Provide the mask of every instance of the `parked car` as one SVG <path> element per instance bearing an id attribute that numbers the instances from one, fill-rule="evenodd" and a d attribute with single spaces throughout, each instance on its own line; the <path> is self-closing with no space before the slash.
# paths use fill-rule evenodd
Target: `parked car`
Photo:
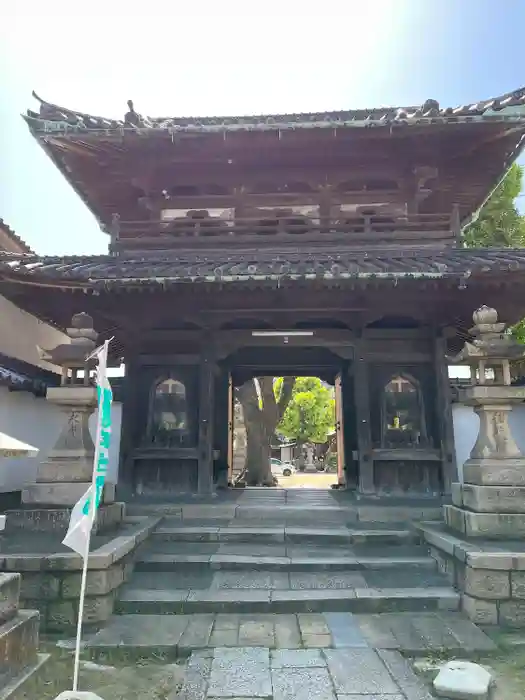
<path id="1" fill-rule="evenodd" d="M 296 470 L 293 464 L 287 462 L 283 462 L 280 460 L 273 457 L 270 461 L 271 471 L 274 476 L 291 476 Z"/>

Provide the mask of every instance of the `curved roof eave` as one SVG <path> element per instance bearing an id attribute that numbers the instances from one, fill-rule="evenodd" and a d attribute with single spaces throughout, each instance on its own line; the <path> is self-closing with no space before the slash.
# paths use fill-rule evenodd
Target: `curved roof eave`
<path id="1" fill-rule="evenodd" d="M 178 131 L 204 131 L 247 130 L 352 126 L 388 126 L 394 124 L 454 123 L 461 121 L 477 121 L 481 119 L 510 120 L 525 120 L 525 86 L 517 90 L 486 100 L 454 107 L 441 108 L 437 100 L 427 100 L 422 106 L 396 107 L 380 107 L 368 109 L 341 110 L 310 113 L 200 117 L 145 117 L 135 112 L 128 112 L 131 117 L 120 119 L 109 119 L 70 109 L 45 101 L 33 91 L 33 96 L 41 105 L 38 113 L 28 110 L 25 118 L 33 132 L 106 132 L 126 130 L 160 129 Z"/>

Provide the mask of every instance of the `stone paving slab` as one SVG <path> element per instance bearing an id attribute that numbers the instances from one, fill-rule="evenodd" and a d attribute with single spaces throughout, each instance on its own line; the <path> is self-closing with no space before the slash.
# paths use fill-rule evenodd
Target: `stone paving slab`
<path id="1" fill-rule="evenodd" d="M 413 671 L 408 661 L 395 651 L 385 650 L 378 650 L 378 654 L 402 692 L 406 700 L 433 700 L 432 696 L 422 681 Z"/>
<path id="2" fill-rule="evenodd" d="M 321 654 L 321 651 L 316 649 L 298 650 L 283 649 L 281 650 L 275 650 L 271 652 L 271 667 L 274 669 L 298 668 L 319 667 L 325 667 L 326 663 Z"/>
<path id="3" fill-rule="evenodd" d="M 329 672 L 326 668 L 300 668 L 276 669 L 272 670 L 273 700 L 336 700 L 334 690 L 333 683 Z"/>
<path id="4" fill-rule="evenodd" d="M 371 649 L 345 649 L 343 650 L 327 650 L 323 652 L 327 661 L 328 668 L 337 694 L 372 694 L 376 693 L 391 694 L 399 694 L 400 689 L 375 651 Z"/>
<path id="5" fill-rule="evenodd" d="M 415 675 L 407 661 L 397 652 L 376 652 L 372 650 L 326 651 L 301 651 L 285 650 L 273 652 L 266 648 L 249 649 L 239 647 L 230 649 L 215 649 L 212 655 L 196 651 L 190 657 L 184 682 L 178 697 L 182 700 L 212 700 L 222 698 L 230 700 L 368 700 L 432 700 L 432 696 L 419 678 Z"/>
<path id="6" fill-rule="evenodd" d="M 269 649 L 261 648 L 239 648 L 230 649 L 216 649 L 212 662 L 207 698 L 233 698 L 238 697 L 261 698 L 271 698 L 273 693 L 270 665 Z"/>

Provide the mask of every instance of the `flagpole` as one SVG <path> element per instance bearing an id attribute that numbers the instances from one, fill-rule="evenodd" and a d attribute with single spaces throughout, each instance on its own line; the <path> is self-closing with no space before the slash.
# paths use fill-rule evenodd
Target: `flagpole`
<path id="1" fill-rule="evenodd" d="M 85 548 L 83 556 L 83 563 L 81 579 L 75 649 L 74 661 L 73 685 L 72 689 L 74 692 L 78 691 L 78 687 L 82 631 L 85 597 L 87 582 L 88 563 L 92 528 L 94 523 L 97 493 L 96 484 L 97 467 L 100 455 L 100 450 L 102 426 L 102 406 L 99 400 L 98 407 L 96 437 L 92 479 L 91 494 L 89 505 L 89 513 L 88 517 L 91 524 L 85 542 Z M 99 358 L 98 372 L 103 360 L 104 370 L 106 372 L 109 341 L 105 341 L 103 350 Z M 99 392 L 98 385 L 97 392 Z"/>

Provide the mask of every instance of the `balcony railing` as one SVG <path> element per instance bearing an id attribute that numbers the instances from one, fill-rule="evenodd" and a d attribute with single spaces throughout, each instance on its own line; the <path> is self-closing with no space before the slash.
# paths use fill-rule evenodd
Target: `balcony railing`
<path id="1" fill-rule="evenodd" d="M 295 246 L 305 243 L 318 244 L 339 242 L 358 246 L 375 245 L 435 245 L 454 246 L 459 238 L 459 225 L 452 214 L 415 214 L 400 217 L 366 216 L 355 218 L 311 220 L 300 216 L 289 216 L 281 218 L 247 218 L 231 221 L 209 216 L 195 217 L 190 216 L 160 221 L 121 221 L 116 216 L 112 232 L 112 247 L 115 251 L 127 249 L 142 250 L 155 250 L 171 248 L 192 248 L 224 246 L 236 247 L 241 244 L 252 246 L 271 246 L 277 244 L 289 244 Z"/>

